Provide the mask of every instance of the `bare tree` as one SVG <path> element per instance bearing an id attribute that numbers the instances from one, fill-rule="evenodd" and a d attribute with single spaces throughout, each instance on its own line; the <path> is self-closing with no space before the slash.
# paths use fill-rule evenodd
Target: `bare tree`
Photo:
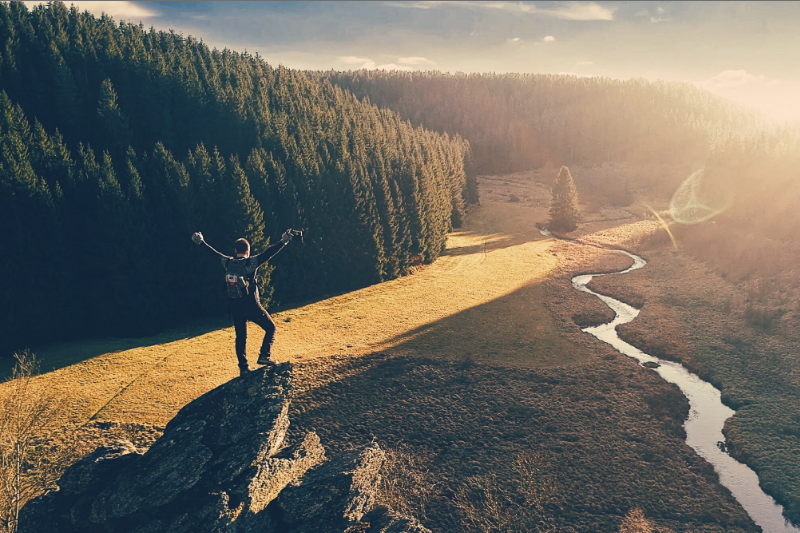
<path id="1" fill-rule="evenodd" d="M 38 370 L 38 361 L 29 350 L 15 354 L 16 362 L 12 376 L 0 390 L 0 525 L 7 533 L 14 533 L 17 529 L 20 510 L 27 501 L 53 487 L 65 466 L 61 451 L 66 448 L 57 436 L 59 415 L 63 404 L 49 389 L 34 382 Z"/>
<path id="2" fill-rule="evenodd" d="M 541 474 L 539 467 L 541 459 L 536 453 L 528 452 L 515 457 L 512 466 L 515 475 L 500 480 L 496 474 L 470 477 L 456 492 L 454 502 L 464 515 L 464 526 L 485 533 L 496 533 L 517 532 L 522 533 L 555 531 L 555 524 L 546 507 L 557 500 L 557 487 L 549 477 Z"/>
<path id="3" fill-rule="evenodd" d="M 620 526 L 619 533 L 674 533 L 673 530 L 666 528 L 657 526 L 647 519 L 642 509 L 636 508 L 629 511 Z"/>

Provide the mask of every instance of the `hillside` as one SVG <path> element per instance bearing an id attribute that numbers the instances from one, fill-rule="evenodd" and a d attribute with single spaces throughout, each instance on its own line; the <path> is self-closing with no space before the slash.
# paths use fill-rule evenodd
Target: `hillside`
<path id="1" fill-rule="evenodd" d="M 379 106 L 391 108 L 414 123 L 439 132 L 457 133 L 470 141 L 474 165 L 480 174 L 494 174 L 530 170 L 546 164 L 592 166 L 613 162 L 656 168 L 662 166 L 702 165 L 710 148 L 723 139 L 757 129 L 761 122 L 755 115 L 709 93 L 687 84 L 642 80 L 616 80 L 602 77 L 582 78 L 569 75 L 418 72 L 359 71 L 313 73 Z M 663 185 L 643 174 L 635 185 Z"/>
<path id="2" fill-rule="evenodd" d="M 195 320 L 220 316 L 224 301 L 219 266 L 203 257 L 188 239 L 194 231 L 203 231 L 211 244 L 228 253 L 235 239 L 244 235 L 258 252 L 290 226 L 306 231 L 306 243 L 278 256 L 277 292 L 273 295 L 269 268 L 262 268 L 260 282 L 264 304 L 305 300 L 405 275 L 413 264 L 432 262 L 443 250 L 447 232 L 464 218 L 467 144 L 463 139 L 413 127 L 395 114 L 362 102 L 343 90 L 243 53 L 214 50 L 194 39 L 90 15 L 57 3 L 28 10 L 22 2 L 0 3 L 0 41 L 5 42 L 0 67 L 0 225 L 0 255 L 20 258 L 34 283 L 14 284 L 0 296 L 0 319 L 7 326 L 0 352 L 59 340 L 110 334 L 121 336 L 151 334 Z M 2 262 L 0 276 L 13 278 L 14 262 Z M 40 303 L 19 307 L 19 301 Z"/>
<path id="3" fill-rule="evenodd" d="M 546 75 L 413 73 L 376 71 L 306 72 L 271 66 L 257 55 L 212 49 L 195 38 L 98 17 L 56 3 L 34 7 L 0 2 L 0 276 L 9 281 L 0 294 L 0 361 L 9 375 L 14 350 L 33 346 L 46 373 L 33 380 L 33 391 L 52 393 L 64 403 L 55 426 L 72 461 L 119 437 L 144 450 L 152 445 L 183 407 L 238 376 L 219 266 L 190 242 L 189 234 L 201 230 L 212 245 L 229 254 L 234 238 L 246 236 L 258 254 L 290 226 L 305 231 L 305 242 L 293 242 L 261 272 L 260 291 L 279 328 L 273 358 L 291 364 L 294 387 L 286 403 L 290 442 L 315 432 L 331 456 L 378 444 L 388 457 L 384 472 L 395 506 L 433 531 L 615 531 L 640 518 L 665 531 L 747 532 L 759 530 L 707 463 L 686 445 L 683 427 L 689 405 L 677 389 L 579 329 L 610 320 L 610 310 L 569 284 L 575 274 L 621 270 L 629 260 L 606 250 L 619 246 L 645 256 L 647 267 L 621 278 L 598 278 L 591 286 L 642 309 L 636 320 L 619 328 L 620 336 L 653 355 L 679 361 L 719 389 L 726 404 L 738 411 L 725 425 L 728 451 L 757 471 L 763 489 L 785 506 L 787 518 L 800 521 L 800 362 L 800 290 L 796 265 L 800 259 L 800 129 L 766 126 L 757 117 L 687 84 Z M 553 240 L 538 231 L 548 220 L 550 187 L 560 164 L 569 164 L 581 201 L 579 230 Z M 252 326 L 248 358 L 254 363 L 262 330 Z M 11 384 L 2 383 L 0 401 L 9 398 Z"/>

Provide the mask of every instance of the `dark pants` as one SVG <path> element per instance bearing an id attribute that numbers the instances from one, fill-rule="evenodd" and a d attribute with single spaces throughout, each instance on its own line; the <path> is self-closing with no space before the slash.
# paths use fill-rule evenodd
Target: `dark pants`
<path id="1" fill-rule="evenodd" d="M 265 333 L 260 352 L 260 359 L 269 358 L 272 344 L 274 342 L 276 327 L 274 322 L 266 310 L 260 305 L 254 301 L 249 302 L 245 301 L 240 305 L 232 305 L 231 310 L 231 315 L 233 319 L 236 336 L 235 346 L 239 367 L 247 367 L 246 353 L 247 323 L 249 321 L 253 322 L 264 329 Z"/>

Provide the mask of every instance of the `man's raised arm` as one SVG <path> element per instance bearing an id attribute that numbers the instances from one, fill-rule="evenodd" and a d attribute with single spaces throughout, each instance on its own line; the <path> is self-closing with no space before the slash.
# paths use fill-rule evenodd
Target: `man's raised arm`
<path id="1" fill-rule="evenodd" d="M 293 236 L 292 230 L 290 229 L 283 233 L 279 242 L 269 247 L 263 252 L 255 256 L 257 264 L 259 266 L 266 262 L 273 257 L 279 252 L 292 240 Z"/>
<path id="2" fill-rule="evenodd" d="M 197 232 L 192 235 L 192 241 L 196 244 L 203 244 L 209 251 L 213 253 L 217 256 L 222 259 L 230 259 L 230 257 L 223 254 L 215 249 L 206 242 L 200 232 Z"/>

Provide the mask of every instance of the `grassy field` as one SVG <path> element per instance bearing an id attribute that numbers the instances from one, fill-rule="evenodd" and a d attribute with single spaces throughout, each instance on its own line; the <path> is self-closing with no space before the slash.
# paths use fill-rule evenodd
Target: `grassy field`
<path id="1" fill-rule="evenodd" d="M 541 283 L 556 268 L 557 260 L 550 250 L 554 242 L 539 235 L 534 222 L 545 216 L 545 209 L 489 202 L 471 218 L 464 230 L 451 234 L 444 256 L 434 264 L 422 268 L 412 275 L 272 315 L 279 327 L 273 356 L 279 361 L 298 361 L 339 354 L 363 354 L 411 343 L 423 333 L 428 347 L 435 345 L 440 354 L 460 355 L 467 353 L 530 365 L 559 363 L 537 347 L 540 339 L 565 348 L 562 352 L 570 354 L 569 343 L 558 337 L 547 312 L 534 303 L 542 299 Z M 233 328 L 213 324 L 145 339 L 72 343 L 39 351 L 43 375 L 40 381 L 70 400 L 70 423 L 92 420 L 110 420 L 128 423 L 166 424 L 184 404 L 237 375 Z M 481 312 L 487 329 L 497 333 L 490 348 L 481 329 L 446 320 L 470 309 L 477 311 L 522 288 L 532 296 L 511 298 L 512 311 L 505 313 Z M 262 335 L 260 328 L 251 325 L 247 356 L 254 365 Z M 531 357 L 530 350 L 539 350 L 538 357 Z"/>
<path id="2" fill-rule="evenodd" d="M 621 269 L 628 259 L 595 248 L 543 238 L 535 226 L 547 219 L 550 173 L 542 172 L 481 179 L 482 206 L 472 211 L 464 228 L 450 236 L 445 256 L 413 275 L 274 314 L 278 329 L 275 359 L 296 362 L 296 381 L 291 418 L 293 435 L 313 428 L 332 451 L 377 439 L 388 448 L 407 451 L 428 472 L 434 486 L 426 509 L 414 509 L 434 531 L 491 531 L 469 520 L 473 502 L 504 501 L 500 516 L 520 515 L 516 502 L 536 511 L 519 527 L 588 532 L 616 530 L 628 512 L 638 507 L 658 524 L 679 531 L 756 531 L 754 524 L 716 479 L 713 469 L 684 444 L 681 424 L 689 407 L 677 390 L 581 331 L 576 323 L 600 319 L 607 312 L 599 300 L 571 289 L 569 279 L 577 273 Z M 63 424 L 88 427 L 98 442 L 116 433 L 127 437 L 141 428 L 147 440 L 186 403 L 236 375 L 232 328 L 209 324 L 148 339 L 69 344 L 39 351 L 45 373 L 36 382 L 69 400 Z M 639 223 L 647 209 L 636 207 L 589 212 L 581 231 L 583 238 L 606 239 L 604 231 L 626 224 L 632 235 L 646 234 L 652 223 Z M 250 342 L 249 357 L 254 363 L 259 342 Z M 542 488 L 536 497 L 524 491 L 530 486 Z M 251 339 L 260 341 L 261 331 L 253 327 Z"/>

